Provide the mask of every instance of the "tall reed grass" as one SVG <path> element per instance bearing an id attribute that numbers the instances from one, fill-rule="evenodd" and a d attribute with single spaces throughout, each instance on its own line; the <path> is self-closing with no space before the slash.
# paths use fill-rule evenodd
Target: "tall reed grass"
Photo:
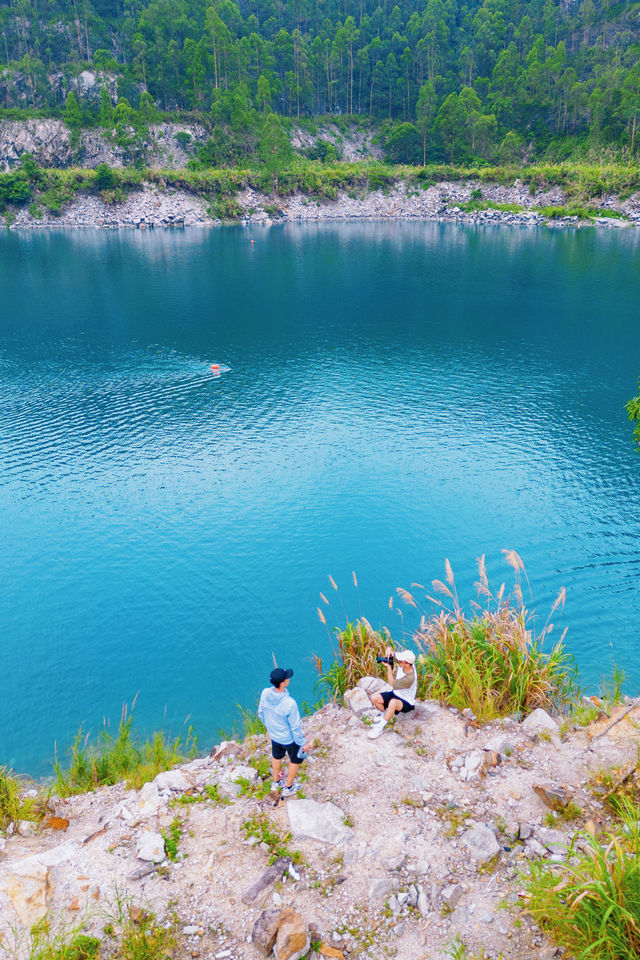
<path id="1" fill-rule="evenodd" d="M 184 746 L 180 737 L 171 739 L 162 731 L 155 732 L 150 739 L 141 742 L 133 731 L 133 705 L 130 712 L 124 704 L 117 735 L 113 736 L 106 725 L 99 733 L 95 743 L 90 742 L 90 734 L 79 731 L 69 751 L 69 766 L 65 769 L 56 756 L 54 764 L 56 779 L 56 792 L 61 796 L 85 792 L 101 786 L 114 784 L 126 780 L 130 787 L 138 788 L 155 777 L 160 772 L 168 769 L 188 756 L 194 756 L 196 751 L 196 738 L 191 727 L 187 730 Z"/>
<path id="2" fill-rule="evenodd" d="M 403 613 L 390 597 L 389 608 L 401 616 L 403 644 L 416 647 L 419 697 L 435 699 L 460 709 L 470 708 L 481 723 L 514 713 L 526 714 L 538 707 L 553 709 L 574 700 L 577 694 L 577 679 L 575 663 L 564 647 L 565 632 L 548 653 L 542 649 L 554 627 L 551 617 L 565 605 L 565 589 L 561 589 L 542 628 L 536 629 L 535 613 L 524 604 L 523 585 L 529 587 L 524 563 L 514 550 L 504 550 L 503 554 L 514 575 L 514 585 L 508 596 L 503 583 L 495 595 L 490 588 L 483 555 L 478 561 L 479 578 L 475 585 L 482 603 L 473 602 L 470 616 L 461 609 L 451 564 L 445 560 L 445 580 L 432 580 L 432 594 L 419 584 L 411 585 L 425 591 L 426 598 L 437 612 L 426 613 L 414 595 L 402 587 L 397 588 L 397 594 L 403 604 L 421 615 L 419 625 L 407 642 Z M 321 684 L 334 698 L 340 697 L 364 675 L 382 675 L 375 658 L 388 646 L 398 647 L 386 626 L 375 631 L 365 617 L 334 630 L 333 661 L 325 671 L 321 658 L 314 657 Z M 326 595 L 321 593 L 322 607 L 317 608 L 319 619 L 326 625 L 325 608 L 332 606 Z M 332 588 L 338 593 L 336 582 L 330 577 Z M 433 594 L 446 597 L 446 602 Z"/>
<path id="3" fill-rule="evenodd" d="M 554 709 L 576 698 L 577 678 L 575 663 L 564 647 L 565 632 L 548 653 L 542 649 L 554 626 L 551 617 L 564 606 L 566 591 L 561 589 L 542 628 L 536 631 L 535 613 L 526 606 L 523 595 L 523 583 L 530 590 L 525 568 L 520 556 L 513 550 L 503 550 L 505 560 L 513 570 L 514 584 L 510 594 L 506 595 L 504 582 L 495 594 L 489 587 L 484 555 L 478 559 L 479 578 L 475 586 L 484 603 L 473 602 L 473 613 L 467 616 L 461 607 L 451 564 L 445 560 L 445 580 L 432 580 L 433 592 L 447 598 L 446 602 L 425 591 L 426 598 L 439 612 L 429 617 L 423 613 L 413 639 L 421 654 L 419 658 L 420 683 L 419 694 L 461 709 L 469 707 L 481 722 L 514 713 L 526 714 L 539 707 Z M 418 603 L 410 592 L 398 587 L 398 594 L 405 603 L 419 610 Z"/>
<path id="4" fill-rule="evenodd" d="M 576 960 L 636 960 L 640 955 L 640 835 L 639 810 L 635 804 L 627 803 L 622 811 L 621 828 L 608 831 L 604 836 L 598 838 L 586 833 L 569 850 L 569 860 L 561 866 L 542 861 L 531 863 L 529 876 L 525 878 L 527 912 Z"/>

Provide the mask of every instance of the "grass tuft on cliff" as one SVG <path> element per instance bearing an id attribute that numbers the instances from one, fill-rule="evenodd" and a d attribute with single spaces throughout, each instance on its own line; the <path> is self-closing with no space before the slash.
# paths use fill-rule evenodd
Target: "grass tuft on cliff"
<path id="1" fill-rule="evenodd" d="M 47 795 L 42 791 L 34 796 L 26 796 L 24 792 L 24 780 L 7 767 L 3 765 L 0 769 L 0 831 L 5 832 L 10 823 L 23 820 L 36 822 L 42 819 L 46 811 Z"/>
<path id="2" fill-rule="evenodd" d="M 141 742 L 132 730 L 133 716 L 133 706 L 130 714 L 125 704 L 122 714 L 117 735 L 113 736 L 105 726 L 98 735 L 96 742 L 90 742 L 90 734 L 79 730 L 68 753 L 69 764 L 66 770 L 56 756 L 54 770 L 56 777 L 56 792 L 62 797 L 125 781 L 130 788 L 139 789 L 144 783 L 153 779 L 157 774 L 194 755 L 196 751 L 196 740 L 192 728 L 188 728 L 183 747 L 180 737 L 169 739 L 163 730 L 155 732 L 150 739 Z"/>
<path id="3" fill-rule="evenodd" d="M 527 899 L 526 909 L 539 925 L 549 933 L 576 960 L 596 957 L 600 960 L 636 960 L 640 954 L 640 830 L 637 805 L 628 801 L 621 809 L 621 819 L 614 827 L 598 838 L 586 832 L 577 837 L 569 851 L 569 860 L 561 866 L 544 861 L 531 863 L 529 876 L 524 879 Z"/>

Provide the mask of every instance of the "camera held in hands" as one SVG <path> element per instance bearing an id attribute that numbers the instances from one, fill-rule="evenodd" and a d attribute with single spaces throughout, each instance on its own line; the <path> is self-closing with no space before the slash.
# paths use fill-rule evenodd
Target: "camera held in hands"
<path id="1" fill-rule="evenodd" d="M 383 663 L 393 667 L 395 661 L 392 654 L 388 656 L 376 656 L 376 663 Z"/>

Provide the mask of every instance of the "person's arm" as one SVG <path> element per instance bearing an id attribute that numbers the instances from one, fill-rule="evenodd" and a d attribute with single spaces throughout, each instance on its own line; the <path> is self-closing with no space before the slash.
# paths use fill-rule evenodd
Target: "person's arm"
<path id="1" fill-rule="evenodd" d="M 291 697 L 291 705 L 288 714 L 288 720 L 294 742 L 300 747 L 304 747 L 305 739 L 298 707 L 295 701 Z"/>
<path id="2" fill-rule="evenodd" d="M 395 679 L 395 674 L 394 670 L 389 663 L 385 664 L 386 668 L 387 676 L 387 681 L 390 686 L 394 686 Z M 385 651 L 385 656 L 389 657 L 393 655 L 393 650 L 388 646 Z"/>
<path id="3" fill-rule="evenodd" d="M 260 697 L 258 709 L 258 716 L 261 722 L 266 726 L 264 718 L 264 691 Z"/>
<path id="4" fill-rule="evenodd" d="M 407 673 L 403 666 L 403 676 L 395 679 L 394 684 L 394 689 L 396 690 L 409 689 L 413 685 L 414 679 L 413 667 Z"/>

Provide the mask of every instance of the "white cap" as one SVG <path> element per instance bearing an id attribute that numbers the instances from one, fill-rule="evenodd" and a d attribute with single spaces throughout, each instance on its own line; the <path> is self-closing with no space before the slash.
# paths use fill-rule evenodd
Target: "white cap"
<path id="1" fill-rule="evenodd" d="M 406 650 L 405 651 L 401 651 L 394 654 L 396 660 L 409 663 L 413 665 L 416 659 L 415 655 L 412 651 Z"/>

